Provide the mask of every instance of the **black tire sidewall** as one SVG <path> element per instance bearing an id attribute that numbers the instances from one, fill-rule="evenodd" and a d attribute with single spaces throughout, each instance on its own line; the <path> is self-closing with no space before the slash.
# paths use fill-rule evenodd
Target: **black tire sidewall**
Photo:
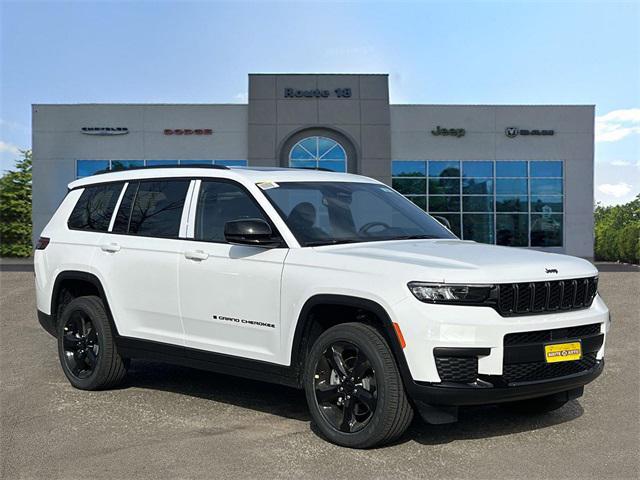
<path id="1" fill-rule="evenodd" d="M 337 444 L 353 448 L 366 448 L 374 445 L 384 438 L 386 432 L 384 427 L 385 417 L 388 413 L 388 407 L 389 385 L 384 381 L 385 377 L 394 373 L 389 372 L 376 346 L 367 338 L 348 324 L 343 324 L 332 328 L 323 333 L 316 341 L 307 357 L 304 379 L 304 388 L 307 401 L 313 421 L 320 433 L 330 441 Z M 348 342 L 353 344 L 363 351 L 369 360 L 375 372 L 377 389 L 377 400 L 376 409 L 373 416 L 362 430 L 352 433 L 341 432 L 333 427 L 325 418 L 319 408 L 315 394 L 314 377 L 317 363 L 325 349 L 335 342 Z"/>
<path id="2" fill-rule="evenodd" d="M 74 387 L 85 390 L 92 390 L 102 383 L 102 379 L 105 377 L 105 371 L 108 367 L 106 357 L 111 349 L 107 342 L 112 342 L 110 332 L 105 332 L 109 327 L 106 322 L 107 318 L 106 312 L 101 300 L 96 297 L 80 297 L 71 301 L 65 308 L 58 323 L 57 327 L 58 349 L 59 357 L 62 369 L 69 381 Z M 93 326 L 96 330 L 99 348 L 99 353 L 97 359 L 97 363 L 91 375 L 85 378 L 76 377 L 70 370 L 66 364 L 63 346 L 64 325 L 73 313 L 80 311 L 90 318 Z"/>

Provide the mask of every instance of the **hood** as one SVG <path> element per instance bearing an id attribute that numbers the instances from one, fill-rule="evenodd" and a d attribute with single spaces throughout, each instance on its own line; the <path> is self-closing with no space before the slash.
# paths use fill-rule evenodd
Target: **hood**
<path id="1" fill-rule="evenodd" d="M 353 264 L 363 266 L 363 262 L 372 268 L 379 269 L 390 274 L 398 269 L 410 276 L 411 280 L 450 283 L 500 283 L 557 280 L 598 275 L 597 269 L 588 261 L 575 257 L 521 248 L 498 246 L 467 241 L 445 239 L 440 240 L 390 241 L 340 245 L 315 248 L 328 263 L 334 260 L 343 265 Z"/>

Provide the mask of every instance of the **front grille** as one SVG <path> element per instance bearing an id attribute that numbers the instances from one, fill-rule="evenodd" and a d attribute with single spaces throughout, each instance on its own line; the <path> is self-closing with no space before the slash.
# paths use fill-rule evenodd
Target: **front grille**
<path id="1" fill-rule="evenodd" d="M 523 363 L 505 364 L 503 370 L 503 379 L 508 383 L 529 382 L 552 379 L 556 378 L 580 373 L 591 369 L 596 366 L 597 362 L 596 357 L 596 352 L 592 352 L 584 355 L 582 359 L 574 361 L 553 363 L 549 364 L 543 361 L 537 362 Z"/>
<path id="2" fill-rule="evenodd" d="M 477 357 L 435 357 L 438 374 L 442 382 L 447 382 L 470 383 L 476 381 L 478 374 L 478 361 Z"/>
<path id="3" fill-rule="evenodd" d="M 591 335 L 596 335 L 601 333 L 601 325 L 598 323 L 572 327 L 549 330 L 522 332 L 509 334 L 504 337 L 504 342 L 505 346 L 519 345 L 537 343 L 541 343 L 579 338 Z"/>
<path id="4" fill-rule="evenodd" d="M 499 312 L 503 316 L 526 315 L 561 310 L 573 310 L 590 307 L 597 292 L 597 277 L 539 282 L 504 284 L 498 285 L 498 299 L 496 304 Z"/>

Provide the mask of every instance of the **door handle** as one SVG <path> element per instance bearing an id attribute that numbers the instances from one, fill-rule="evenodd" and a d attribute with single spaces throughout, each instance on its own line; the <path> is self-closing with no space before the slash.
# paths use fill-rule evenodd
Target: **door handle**
<path id="1" fill-rule="evenodd" d="M 188 251 L 184 253 L 184 256 L 188 259 L 199 261 L 206 260 L 209 256 L 209 254 L 201 250 L 197 250 L 193 251 Z"/>
<path id="2" fill-rule="evenodd" d="M 119 244 L 115 243 L 111 243 L 109 244 L 105 244 L 101 246 L 101 250 L 107 252 L 113 253 L 118 252 L 121 248 Z"/>

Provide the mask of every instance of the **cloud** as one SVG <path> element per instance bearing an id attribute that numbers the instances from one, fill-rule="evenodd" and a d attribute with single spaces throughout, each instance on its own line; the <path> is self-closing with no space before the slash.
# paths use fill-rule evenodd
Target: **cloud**
<path id="1" fill-rule="evenodd" d="M 623 197 L 629 193 L 632 189 L 632 186 L 624 182 L 620 182 L 616 184 L 602 184 L 598 186 L 598 191 L 606 195 L 611 196 L 618 198 Z"/>
<path id="2" fill-rule="evenodd" d="M 16 146 L 14 145 L 0 140 L 0 153 L 7 153 L 13 155 L 17 155 L 20 153 L 20 149 Z"/>
<path id="3" fill-rule="evenodd" d="M 595 123 L 595 142 L 616 142 L 630 135 L 636 134 L 640 134 L 640 108 L 631 108 L 629 109 L 623 109 L 615 110 L 600 116 L 596 116 Z"/>

